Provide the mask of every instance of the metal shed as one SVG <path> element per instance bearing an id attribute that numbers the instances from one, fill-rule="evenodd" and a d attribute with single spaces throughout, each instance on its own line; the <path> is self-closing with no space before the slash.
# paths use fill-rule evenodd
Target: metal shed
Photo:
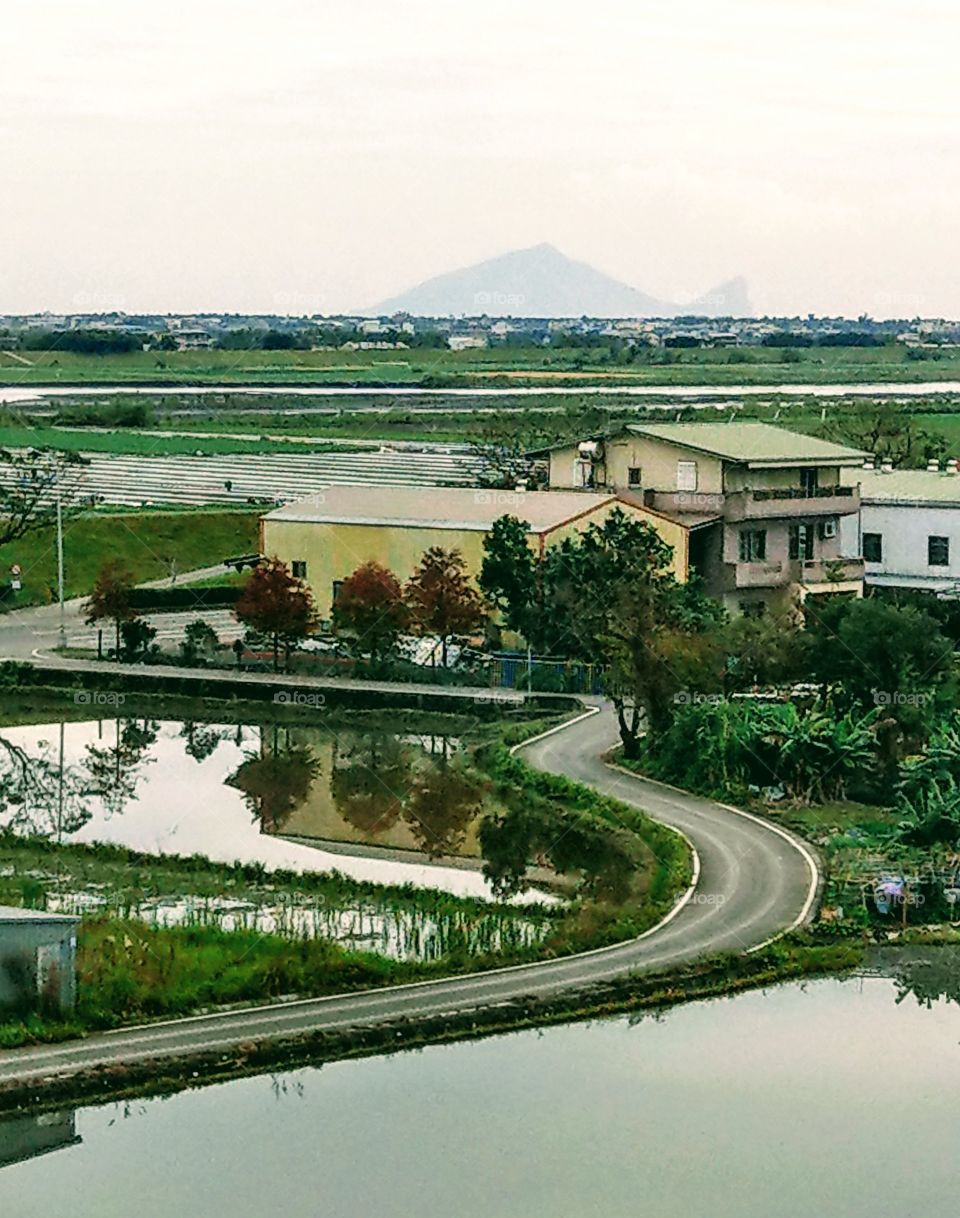
<path id="1" fill-rule="evenodd" d="M 76 937 L 79 918 L 50 912 L 0 905 L 0 1009 L 42 1009 L 51 1013 L 61 1014 L 73 1011 L 76 995 Z"/>

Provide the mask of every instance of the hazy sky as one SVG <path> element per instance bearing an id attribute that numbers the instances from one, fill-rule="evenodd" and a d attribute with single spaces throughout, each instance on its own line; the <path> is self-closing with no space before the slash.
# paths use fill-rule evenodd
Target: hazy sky
<path id="1" fill-rule="evenodd" d="M 81 0 L 7 0 L 0 24 L 0 165 L 0 309 L 332 311 L 362 307 L 436 273 L 542 240 L 662 298 L 690 298 L 735 273 L 747 276 L 758 311 L 960 315 L 956 216 L 960 189 L 960 7 L 955 0 L 599 0 L 487 0 L 483 5 L 434 0 L 257 0 Z"/>

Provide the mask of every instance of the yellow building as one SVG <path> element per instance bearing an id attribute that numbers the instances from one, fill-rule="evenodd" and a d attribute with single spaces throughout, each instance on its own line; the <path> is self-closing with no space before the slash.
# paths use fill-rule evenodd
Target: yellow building
<path id="1" fill-rule="evenodd" d="M 267 514 L 261 521 L 260 553 L 283 560 L 311 589 L 320 619 L 329 620 L 339 584 L 366 562 L 376 561 L 405 583 L 430 547 L 460 550 L 470 574 L 477 578 L 483 561 L 483 541 L 497 519 L 508 514 L 526 522 L 529 544 L 536 553 L 604 519 L 616 508 L 651 525 L 673 549 L 672 571 L 681 582 L 687 579 L 690 529 L 661 513 L 613 494 L 584 491 L 546 491 L 532 492 L 440 487 L 335 486 Z"/>

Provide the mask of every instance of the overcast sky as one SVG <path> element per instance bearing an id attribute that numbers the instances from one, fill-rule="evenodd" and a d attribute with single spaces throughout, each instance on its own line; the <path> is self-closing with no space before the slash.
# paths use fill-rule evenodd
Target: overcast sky
<path id="1" fill-rule="evenodd" d="M 0 310 L 339 311 L 364 306 L 442 271 L 544 240 L 660 298 L 689 299 L 731 275 L 745 275 L 758 312 L 960 316 L 957 243 L 960 182 L 960 5 L 948 0 L 663 0 L 489 0 L 477 5 L 435 0 L 191 0 L 150 4 L 126 0 L 34 0 L 4 5 L 0 36 L 0 207 Z"/>

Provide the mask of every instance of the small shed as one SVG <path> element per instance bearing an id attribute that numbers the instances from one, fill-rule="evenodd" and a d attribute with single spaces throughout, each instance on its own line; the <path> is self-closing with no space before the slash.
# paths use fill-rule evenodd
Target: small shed
<path id="1" fill-rule="evenodd" d="M 43 911 L 0 905 L 0 1010 L 38 1009 L 57 1014 L 68 1013 L 74 1009 L 76 993 L 76 944 L 78 917 Z"/>

